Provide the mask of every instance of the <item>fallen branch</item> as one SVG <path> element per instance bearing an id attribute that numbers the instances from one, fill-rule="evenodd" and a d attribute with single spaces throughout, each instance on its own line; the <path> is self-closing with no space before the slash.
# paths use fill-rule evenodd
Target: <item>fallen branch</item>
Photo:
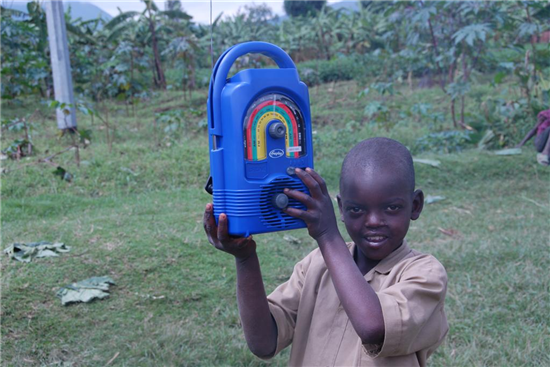
<path id="1" fill-rule="evenodd" d="M 106 364 L 105 366 L 108 366 L 119 356 L 120 352 L 117 352 Z"/>
<path id="2" fill-rule="evenodd" d="M 153 111 L 156 113 L 160 113 L 172 110 L 179 109 L 184 109 L 187 107 L 184 105 L 180 105 L 182 106 L 170 106 L 166 107 L 158 108 Z"/>
<path id="3" fill-rule="evenodd" d="M 526 197 L 522 195 L 521 198 L 535 205 L 544 209 L 548 209 L 548 206 L 540 204 L 541 203 L 536 202 L 536 201 Z"/>
<path id="4" fill-rule="evenodd" d="M 71 146 L 59 152 L 53 154 L 47 157 L 38 160 L 40 161 L 38 162 L 49 161 L 53 158 L 61 154 L 74 148 L 74 146 Z"/>
<path id="5" fill-rule="evenodd" d="M 30 162 L 26 164 L 10 169 L 10 171 L 12 171 L 23 168 L 41 163 L 45 163 L 50 165 L 54 167 L 59 167 L 59 165 L 51 161 L 51 159 L 61 154 L 74 148 L 74 146 L 70 146 L 70 147 L 46 157 L 37 159 L 36 161 Z"/>

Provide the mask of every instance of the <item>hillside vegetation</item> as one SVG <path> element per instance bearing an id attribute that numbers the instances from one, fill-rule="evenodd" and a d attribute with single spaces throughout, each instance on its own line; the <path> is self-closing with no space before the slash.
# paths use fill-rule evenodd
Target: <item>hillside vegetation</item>
<path id="1" fill-rule="evenodd" d="M 94 129 L 91 146 L 80 150 L 80 167 L 76 167 L 74 150 L 59 155 L 54 160 L 74 176 L 70 183 L 51 173 L 56 169 L 31 157 L 3 163 L 6 171 L 2 176 L 2 242 L 62 241 L 73 249 L 59 258 L 37 259 L 27 265 L 2 257 L 2 362 L 9 366 L 60 364 L 102 366 L 116 356 L 111 365 L 263 365 L 247 349 L 239 323 L 235 295 L 234 261 L 208 245 L 201 224 L 204 205 L 212 199 L 202 188 L 209 172 L 207 135 L 200 123 L 204 115 L 206 93 L 203 89 L 184 102 L 175 92 L 161 93 L 137 108 L 137 120 L 119 103 L 108 104 L 116 128 L 111 149 L 100 124 L 83 115 L 78 115 L 80 127 Z M 468 366 L 473 365 L 548 365 L 548 340 L 546 311 L 548 280 L 543 275 L 548 267 L 547 241 L 548 171 L 534 161 L 534 150 L 529 147 L 517 156 L 499 156 L 460 145 L 461 151 L 433 153 L 414 148 L 420 138 L 430 131 L 425 120 L 398 120 L 389 129 L 383 124 L 365 122 L 355 81 L 323 84 L 311 89 L 316 169 L 327 179 L 332 196 L 336 194 L 340 164 L 346 151 L 356 142 L 372 136 L 386 136 L 398 139 L 413 149 L 416 157 L 440 160 L 440 168 L 417 163 L 417 182 L 427 195 L 447 197 L 443 201 L 427 205 L 422 216 L 411 228 L 408 239 L 415 248 L 434 254 L 448 269 L 449 287 L 446 307 L 451 329 L 446 342 L 432 359 L 432 365 Z M 316 247 L 305 230 L 256 236 L 267 291 L 287 279 L 296 261 Z M 93 276 L 109 275 L 117 283 L 107 300 L 64 307 L 54 295 L 60 287 Z M 70 135 L 57 140 L 52 111 L 46 108 L 35 127 L 37 156 L 46 156 L 71 144 Z M 171 106 L 202 111 L 183 121 L 180 129 L 166 132 L 151 110 Z M 410 93 L 404 85 L 396 102 L 405 110 L 424 100 L 433 103 L 433 113 L 441 113 L 437 100 L 444 97 L 436 88 Z M 16 114 L 37 106 L 31 101 L 11 110 Z M 275 365 L 287 365 L 288 351 L 275 359 Z"/>

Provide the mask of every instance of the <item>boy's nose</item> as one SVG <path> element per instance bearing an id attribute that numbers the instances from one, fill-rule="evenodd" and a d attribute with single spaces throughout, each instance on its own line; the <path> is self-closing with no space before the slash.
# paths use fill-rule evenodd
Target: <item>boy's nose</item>
<path id="1" fill-rule="evenodd" d="M 366 215 L 365 226 L 365 227 L 370 228 L 376 228 L 382 226 L 383 226 L 383 219 L 381 214 L 379 213 L 374 212 L 370 212 Z"/>

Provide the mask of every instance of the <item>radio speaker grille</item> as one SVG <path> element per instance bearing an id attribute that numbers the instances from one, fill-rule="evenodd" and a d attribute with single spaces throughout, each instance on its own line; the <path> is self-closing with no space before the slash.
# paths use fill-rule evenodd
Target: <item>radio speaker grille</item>
<path id="1" fill-rule="evenodd" d="M 275 179 L 268 184 L 259 186 L 261 187 L 260 200 L 259 204 L 261 215 L 261 221 L 266 227 L 280 229 L 284 229 L 295 225 L 302 221 L 293 217 L 292 217 L 273 206 L 271 201 L 273 196 L 279 193 L 283 193 L 283 189 L 287 188 L 297 190 L 307 193 L 309 196 L 309 192 L 305 186 L 301 181 L 285 177 L 281 177 Z M 306 210 L 306 208 L 303 204 L 290 197 L 288 206 L 304 210 Z"/>

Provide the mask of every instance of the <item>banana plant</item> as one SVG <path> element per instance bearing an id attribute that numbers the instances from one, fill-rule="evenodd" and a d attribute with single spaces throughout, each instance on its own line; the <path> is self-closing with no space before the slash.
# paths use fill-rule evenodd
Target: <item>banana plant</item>
<path id="1" fill-rule="evenodd" d="M 154 84 L 161 89 L 166 89 L 166 80 L 161 58 L 161 53 L 158 46 L 160 42 L 166 43 L 166 41 L 159 38 L 163 31 L 162 29 L 165 25 L 165 18 L 174 19 L 190 20 L 192 17 L 186 13 L 180 10 L 173 10 L 161 11 L 152 0 L 142 0 L 146 5 L 145 9 L 141 12 L 130 11 L 126 12 L 122 12 L 111 20 L 105 27 L 114 33 L 123 32 L 133 22 L 143 23 L 147 28 L 149 33 L 146 38 L 151 48 L 153 58 Z"/>

